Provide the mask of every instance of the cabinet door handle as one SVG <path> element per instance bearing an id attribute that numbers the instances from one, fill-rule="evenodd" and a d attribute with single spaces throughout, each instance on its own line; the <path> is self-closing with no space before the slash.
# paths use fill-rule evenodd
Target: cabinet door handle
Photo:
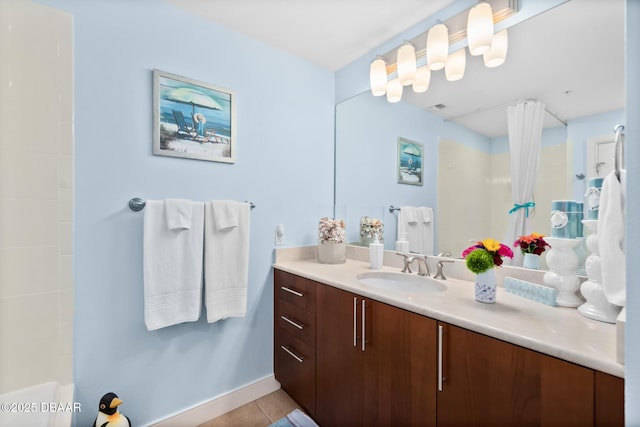
<path id="1" fill-rule="evenodd" d="M 353 302 L 353 346 L 356 347 L 357 345 L 357 297 L 354 297 Z"/>
<path id="2" fill-rule="evenodd" d="M 303 325 L 300 324 L 294 321 L 283 315 L 281 315 L 281 319 L 282 319 L 295 327 L 301 330 L 303 329 Z"/>
<path id="3" fill-rule="evenodd" d="M 303 297 L 304 295 L 303 293 L 296 291 L 284 286 L 281 286 L 281 289 L 285 291 L 295 295 L 299 297 Z"/>
<path id="4" fill-rule="evenodd" d="M 361 346 L 363 353 L 365 350 L 365 339 L 366 335 L 365 334 L 366 314 L 365 305 L 366 307 L 366 302 L 363 298 L 362 303 L 362 336 L 361 340 L 362 346 Z"/>
<path id="5" fill-rule="evenodd" d="M 443 392 L 443 326 L 439 324 L 438 329 L 438 381 L 438 391 Z"/>
<path id="6" fill-rule="evenodd" d="M 287 347 L 283 345 L 280 347 L 287 353 L 299 362 L 302 363 L 303 363 L 303 357 L 297 355 L 293 352 Z"/>

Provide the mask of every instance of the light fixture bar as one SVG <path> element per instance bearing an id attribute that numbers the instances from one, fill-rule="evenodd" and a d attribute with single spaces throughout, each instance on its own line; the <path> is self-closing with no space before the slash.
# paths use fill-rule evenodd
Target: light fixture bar
<path id="1" fill-rule="evenodd" d="M 469 10 L 468 9 L 442 22 L 447 26 L 449 33 L 449 46 L 459 42 L 465 40 L 466 34 L 467 19 Z M 519 0 L 483 0 L 491 5 L 493 11 L 494 25 L 514 15 L 519 9 Z M 397 67 L 396 60 L 398 47 L 382 56 L 386 59 L 387 65 L 387 74 L 391 75 L 397 72 Z M 410 40 L 414 46 L 425 46 L 428 30 Z M 426 49 L 416 50 L 417 65 L 420 66 L 426 64 Z"/>

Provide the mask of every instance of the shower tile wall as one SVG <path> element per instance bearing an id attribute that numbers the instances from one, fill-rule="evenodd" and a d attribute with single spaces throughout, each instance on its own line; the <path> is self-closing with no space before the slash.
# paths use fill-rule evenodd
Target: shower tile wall
<path id="1" fill-rule="evenodd" d="M 48 381 L 72 382 L 73 278 L 72 266 L 73 248 L 73 89 L 72 18 L 70 14 L 24 0 L 2 0 L 0 4 L 0 393 Z"/>

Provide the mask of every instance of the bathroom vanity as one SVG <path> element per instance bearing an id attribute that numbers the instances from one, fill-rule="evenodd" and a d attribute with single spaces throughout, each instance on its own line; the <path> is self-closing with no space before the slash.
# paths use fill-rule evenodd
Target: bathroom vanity
<path id="1" fill-rule="evenodd" d="M 615 326 L 584 318 L 573 309 L 548 306 L 498 290 L 497 304 L 485 304 L 474 301 L 473 283 L 456 279 L 443 280 L 447 290 L 439 292 L 396 292 L 365 285 L 356 278 L 360 274 L 371 271 L 367 263 L 349 259 L 342 265 L 320 265 L 313 258 L 278 262 L 274 266 L 274 366 L 276 378 L 286 392 L 323 426 L 354 425 L 572 425 L 580 426 L 624 425 L 624 367 L 616 362 Z M 384 266 L 383 271 L 399 271 Z"/>

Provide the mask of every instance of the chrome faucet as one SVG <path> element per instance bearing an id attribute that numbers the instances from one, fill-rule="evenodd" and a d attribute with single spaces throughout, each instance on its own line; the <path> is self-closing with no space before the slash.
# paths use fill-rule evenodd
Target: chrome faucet
<path id="1" fill-rule="evenodd" d="M 403 261 L 404 265 L 401 273 L 412 273 L 410 266 L 410 264 L 417 260 L 418 262 L 418 276 L 430 276 L 430 274 L 426 255 L 414 255 L 410 256 L 404 253 L 395 253 L 398 255 L 404 257 Z"/>
<path id="2" fill-rule="evenodd" d="M 430 276 L 430 274 L 426 255 L 422 256 L 418 255 L 414 255 L 406 259 L 406 261 L 407 265 L 412 263 L 414 261 L 418 261 L 418 269 L 419 267 L 418 275 L 421 276 Z"/>

